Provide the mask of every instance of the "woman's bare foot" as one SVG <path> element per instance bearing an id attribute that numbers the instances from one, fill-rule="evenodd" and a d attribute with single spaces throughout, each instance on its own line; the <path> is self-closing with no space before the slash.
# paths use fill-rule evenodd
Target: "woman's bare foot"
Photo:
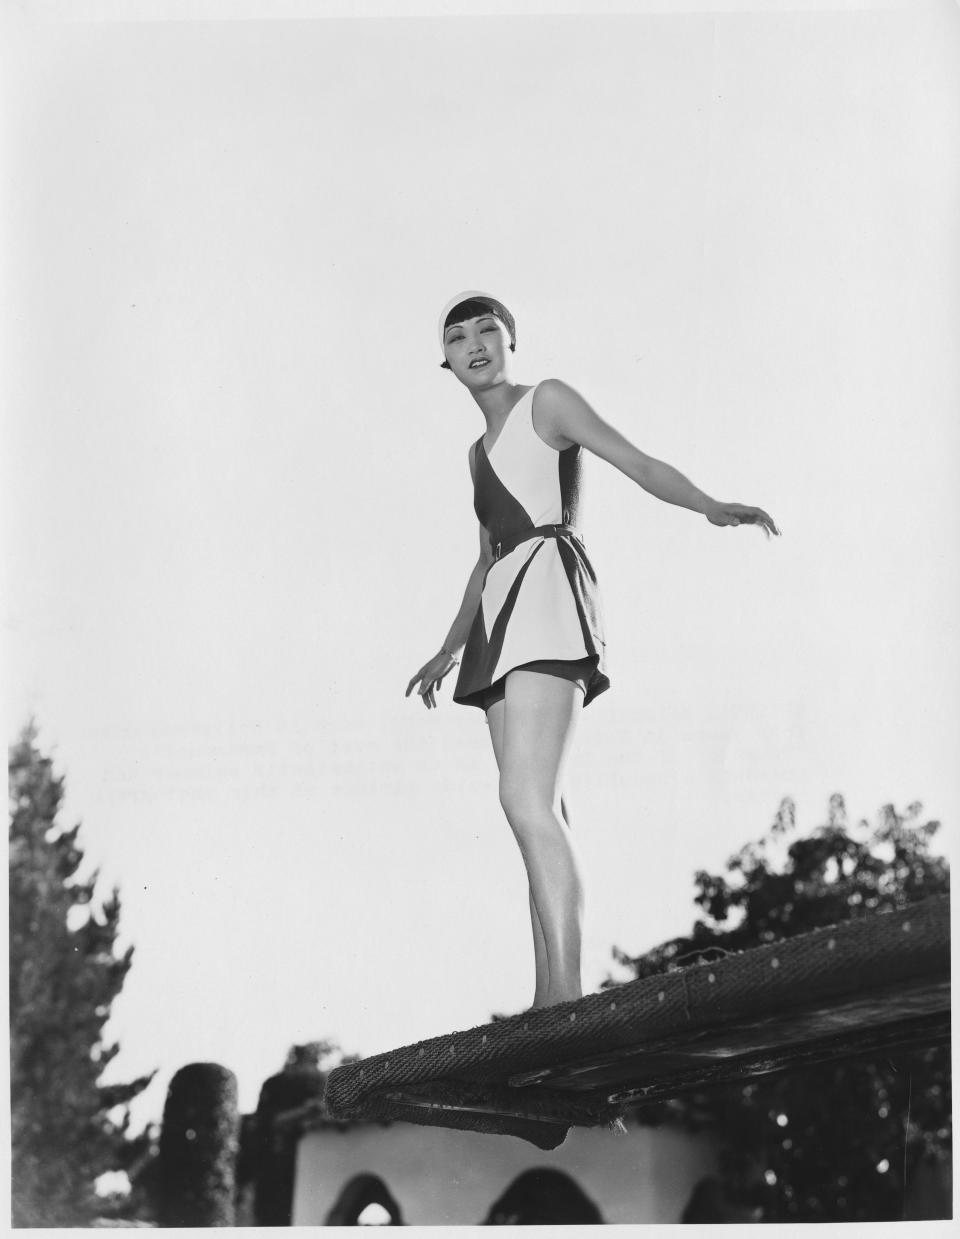
<path id="1" fill-rule="evenodd" d="M 549 991 L 543 1005 L 548 1006 L 558 1005 L 562 1003 L 579 1000 L 582 996 L 582 988 L 578 985 Z"/>
<path id="2" fill-rule="evenodd" d="M 527 1011 L 532 1011 L 580 999 L 583 995 L 581 987 L 571 987 L 565 991 L 555 991 L 543 996 L 535 996 L 534 1001 Z"/>

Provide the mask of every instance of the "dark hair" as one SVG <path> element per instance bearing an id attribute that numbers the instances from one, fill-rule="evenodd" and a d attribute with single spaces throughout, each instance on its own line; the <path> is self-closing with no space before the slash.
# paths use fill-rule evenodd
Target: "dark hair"
<path id="1" fill-rule="evenodd" d="M 475 318 L 492 316 L 502 323 L 510 337 L 510 351 L 514 353 L 516 348 L 515 333 L 515 323 L 506 308 L 483 301 L 470 299 L 458 303 L 449 311 L 444 322 L 444 333 L 449 326 Z M 450 369 L 449 363 L 445 359 L 441 364 L 441 368 Z"/>

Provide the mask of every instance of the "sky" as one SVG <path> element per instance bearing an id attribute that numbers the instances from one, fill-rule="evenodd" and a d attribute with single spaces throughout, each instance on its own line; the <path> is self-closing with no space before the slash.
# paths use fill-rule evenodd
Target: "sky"
<path id="1" fill-rule="evenodd" d="M 794 797 L 801 832 L 823 823 L 831 793 L 842 792 L 854 822 L 918 800 L 949 836 L 958 819 L 958 418 L 959 13 L 955 4 L 631 5 L 593 16 L 520 5 L 500 16 L 426 4 L 405 16 L 321 17 L 317 5 L 249 2 L 224 21 L 222 4 L 143 5 L 141 21 L 117 21 L 118 5 L 24 3 L 6 11 L 3 219 L 3 656 L 8 742 L 31 716 L 67 787 L 63 824 L 80 823 L 88 863 L 122 892 L 122 939 L 136 954 L 108 1030 L 121 1043 L 112 1078 L 158 1071 L 134 1115 L 159 1121 L 169 1076 L 188 1062 L 215 1060 L 235 1071 L 246 1111 L 293 1043 L 324 1038 L 363 1055 L 479 1023 L 529 1004 L 534 977 L 523 867 L 497 802 L 496 771 L 482 714 L 450 704 L 448 680 L 436 713 L 403 696 L 408 679 L 442 644 L 477 553 L 466 449 L 484 428 L 478 409 L 439 363 L 436 315 L 458 288 L 487 288 L 517 316 L 516 382 L 560 376 L 644 451 L 674 465 L 715 498 L 764 506 L 784 531 L 776 541 L 658 502 L 597 458 L 588 461 L 584 535 L 604 596 L 612 688 L 583 714 L 567 792 L 587 883 L 585 990 L 617 975 L 613 947 L 636 954 L 692 927 L 694 879 L 767 831 L 784 796 Z"/>

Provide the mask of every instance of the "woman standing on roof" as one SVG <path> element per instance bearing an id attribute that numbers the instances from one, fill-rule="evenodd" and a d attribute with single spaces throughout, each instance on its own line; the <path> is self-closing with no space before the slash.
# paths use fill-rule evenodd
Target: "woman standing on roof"
<path id="1" fill-rule="evenodd" d="M 535 960 L 534 1009 L 581 997 L 582 884 L 563 795 L 564 769 L 581 709 L 608 688 L 602 615 L 596 578 L 578 529 L 583 448 L 612 464 L 654 497 L 704 515 L 714 525 L 758 524 L 768 537 L 780 531 L 763 509 L 713 500 L 669 464 L 645 455 L 596 414 L 578 393 L 557 378 L 530 385 L 515 384 L 509 373 L 510 354 L 517 347 L 514 317 L 500 301 L 476 291 L 461 293 L 446 306 L 439 321 L 443 363 L 469 392 L 485 418 L 486 432 L 468 451 L 481 546 L 459 609 L 439 652 L 416 672 L 406 690 L 408 697 L 415 687 L 427 708 L 433 708 L 443 679 L 461 662 L 453 700 L 484 709 L 500 774 L 500 801 L 521 851 L 527 873 Z"/>

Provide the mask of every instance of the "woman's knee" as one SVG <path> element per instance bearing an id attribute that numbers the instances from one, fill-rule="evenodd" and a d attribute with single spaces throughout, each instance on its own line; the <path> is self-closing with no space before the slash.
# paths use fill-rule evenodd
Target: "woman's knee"
<path id="1" fill-rule="evenodd" d="M 554 817 L 552 798 L 527 779 L 513 775 L 508 771 L 503 771 L 500 776 L 499 791 L 501 807 L 513 827 L 531 830 L 548 826 Z"/>

